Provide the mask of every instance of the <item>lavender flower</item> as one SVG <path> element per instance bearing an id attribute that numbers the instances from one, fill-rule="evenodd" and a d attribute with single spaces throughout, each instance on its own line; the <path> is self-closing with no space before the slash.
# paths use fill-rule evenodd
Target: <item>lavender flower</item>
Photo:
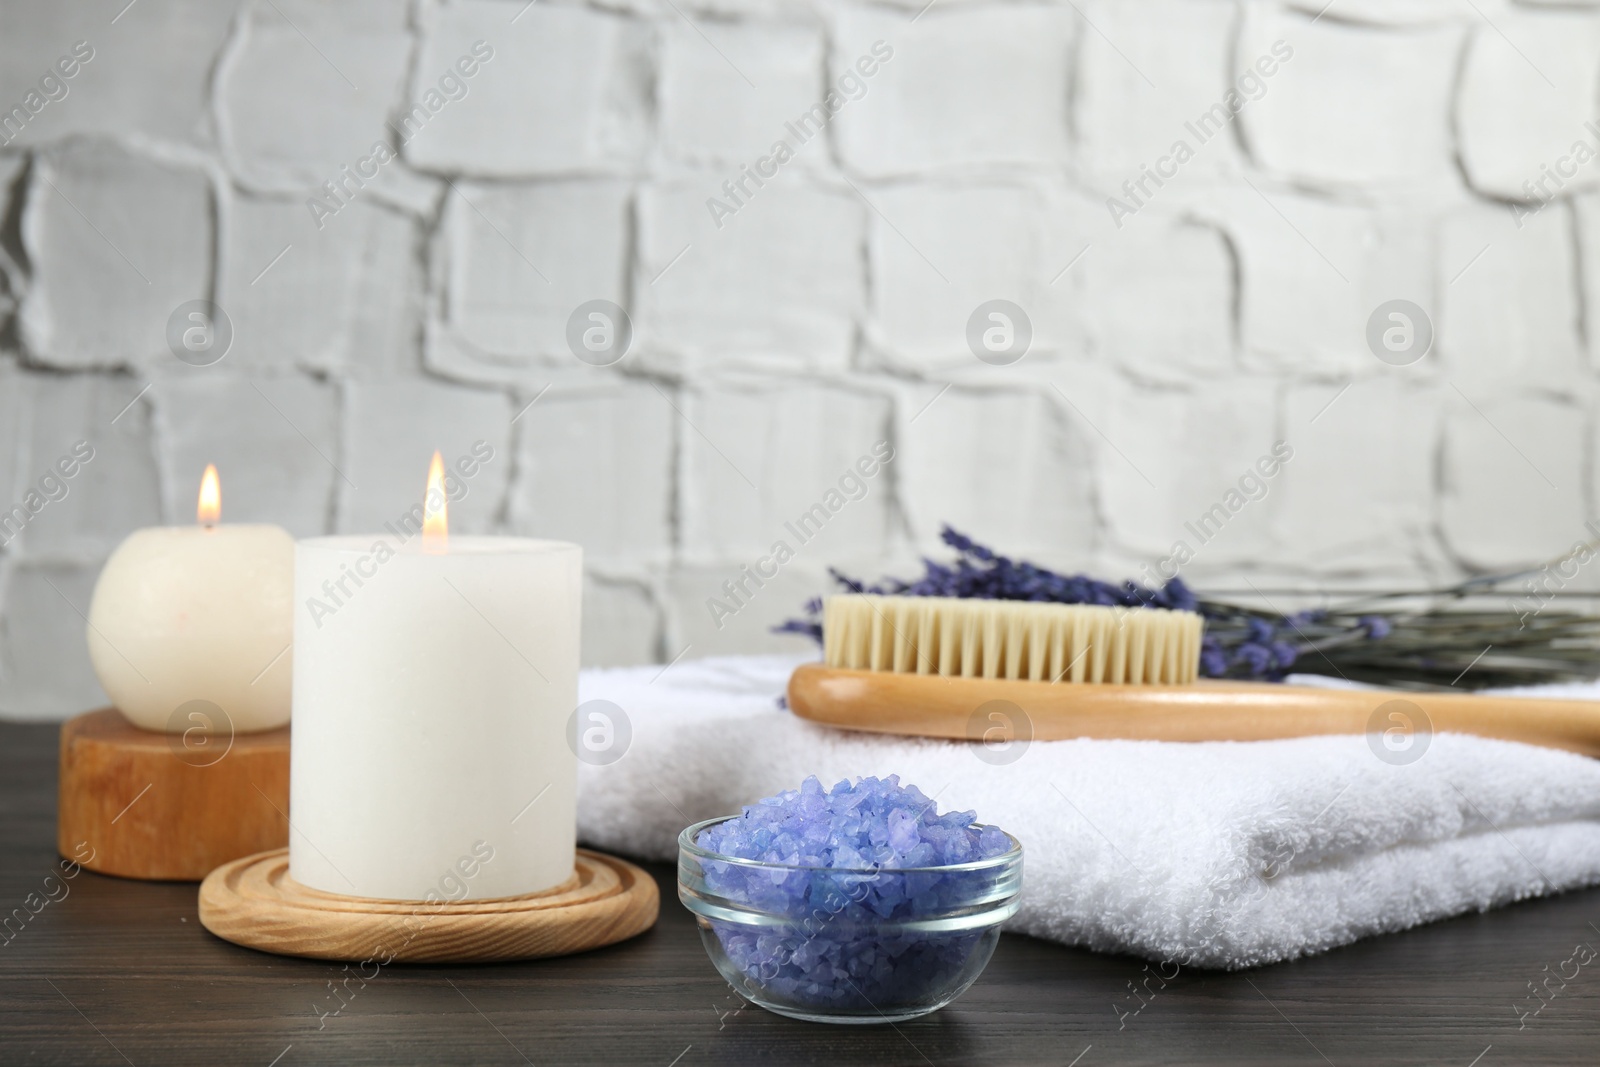
<path id="1" fill-rule="evenodd" d="M 1381 616 L 1373 615 L 1366 615 L 1360 617 L 1356 622 L 1365 629 L 1369 639 L 1377 640 L 1388 636 L 1392 631 L 1392 626 L 1389 620 Z"/>

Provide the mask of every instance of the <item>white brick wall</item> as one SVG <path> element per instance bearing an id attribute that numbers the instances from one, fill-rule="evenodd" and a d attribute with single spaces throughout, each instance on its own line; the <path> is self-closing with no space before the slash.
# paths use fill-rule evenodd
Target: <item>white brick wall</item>
<path id="1" fill-rule="evenodd" d="M 281 12 L 270 6 L 250 7 L 218 73 L 217 112 L 222 151 L 242 178 L 248 182 L 299 189 L 320 184 L 367 150 L 374 141 L 384 136 L 388 110 L 402 85 L 411 46 L 399 4 L 366 2 L 335 5 L 292 5 Z"/>
<path id="2" fill-rule="evenodd" d="M 1197 116 L 1223 95 L 1239 12 L 1232 3 L 1197 0 L 1148 0 L 1134 4 L 1121 0 L 1102 0 L 1081 6 L 1104 35 L 1091 30 L 1081 36 L 1077 60 L 1074 122 L 1078 155 L 1085 170 L 1114 187 L 1170 149 L 1174 139 L 1183 134 L 1183 122 Z M 1198 173 L 1214 174 L 1237 162 L 1236 145 L 1226 141 L 1208 146 L 1207 152 L 1189 165 Z"/>
<path id="3" fill-rule="evenodd" d="M 1238 266 L 1224 231 L 1212 227 L 1163 219 L 1130 228 L 1086 257 L 1081 267 L 1083 311 L 1097 350 L 1119 353 L 1119 362 L 1132 375 L 1143 380 L 1177 385 L 1227 374 L 1235 362 L 1234 314 L 1231 299 Z"/>
<path id="4" fill-rule="evenodd" d="M 866 210 L 847 190 L 824 189 L 780 174 L 717 229 L 704 202 L 721 193 L 719 172 L 708 172 L 667 185 L 649 185 L 641 191 L 638 212 L 638 262 L 634 278 L 641 355 L 645 361 L 674 372 L 753 364 L 845 368 L 861 309 L 863 284 L 862 231 Z"/>
<path id="5" fill-rule="evenodd" d="M 74 44 L 83 41 L 92 56 L 69 81 L 66 98 L 48 103 L 17 145 L 42 146 L 71 135 L 112 136 L 138 135 L 176 144 L 210 137 L 208 83 L 228 38 L 235 13 L 229 5 L 205 0 L 175 0 L 154 6 L 139 19 L 124 17 L 114 22 L 99 0 L 64 0 L 46 5 L 8 4 L 5 10 L 6 31 L 0 45 L 0 98 L 8 109 L 17 104 L 60 57 L 72 54 Z"/>
<path id="6" fill-rule="evenodd" d="M 166 351 L 165 330 L 168 313 L 180 303 L 204 295 L 213 240 L 213 194 L 204 170 L 169 165 L 122 150 L 107 141 L 74 140 L 40 154 L 33 160 L 21 224 L 22 243 L 33 268 L 31 284 L 20 315 L 25 347 L 41 364 L 67 368 L 144 364 L 156 361 Z"/>
<path id="7" fill-rule="evenodd" d="M 440 236 L 434 245 L 434 283 L 440 294 L 438 345 L 430 351 L 444 371 L 467 364 L 574 363 L 564 335 L 571 309 L 596 297 L 619 302 L 626 296 L 629 189 L 624 182 L 596 179 L 509 185 L 462 182 L 444 198 Z"/>
<path id="8" fill-rule="evenodd" d="M 657 30 L 642 20 L 582 6 L 537 4 L 525 11 L 502 0 L 472 0 L 427 13 L 403 111 L 425 96 L 481 40 L 494 54 L 469 81 L 467 96 L 442 106 L 406 147 L 406 157 L 422 170 L 514 177 L 629 169 L 636 165 L 649 136 L 648 104 L 654 82 L 652 43 Z"/>
<path id="9" fill-rule="evenodd" d="M 1516 568 L 1526 551 L 1522 546 L 1539 531 L 1562 530 L 1577 538 L 1586 515 L 1584 477 L 1588 462 L 1583 413 L 1575 404 L 1547 398 L 1522 397 L 1468 402 L 1458 395 L 1446 410 L 1441 523 L 1447 544 L 1470 563 L 1493 568 Z"/>
<path id="10" fill-rule="evenodd" d="M 518 534 L 576 541 L 583 545 L 590 568 L 643 575 L 669 562 L 673 553 L 674 469 L 683 425 L 660 393 L 647 383 L 597 375 L 598 382 L 555 385 L 518 417 L 517 467 L 510 504 L 510 527 Z"/>
<path id="11" fill-rule="evenodd" d="M 44 507 L 6 548 L 10 554 L 27 558 L 92 559 L 108 554 L 130 529 L 164 522 L 150 412 L 142 405 L 127 406 L 138 392 L 127 379 L 97 374 L 65 375 L 8 369 L 0 377 L 0 395 L 6 432 L 0 446 L 0 476 L 6 487 L 5 500 L 16 503 L 77 441 L 89 441 L 95 456 L 72 478 L 67 496 Z"/>
<path id="12" fill-rule="evenodd" d="M 1283 477 L 1270 486 L 1267 498 L 1253 503 L 1225 532 L 1202 547 L 1185 525 L 1205 514 L 1274 445 L 1278 423 L 1273 381 L 1230 374 L 1214 374 L 1191 390 L 1155 390 L 1125 385 L 1096 425 L 1117 443 L 1126 456 L 1111 455 L 1100 482 L 1109 534 L 1135 551 L 1159 561 L 1173 555 L 1174 545 L 1181 541 L 1194 550 L 1196 567 L 1210 569 L 1241 562 L 1253 556 L 1275 552 L 1271 519 L 1279 511 Z M 1204 439 L 1205 448 L 1188 448 L 1185 443 Z"/>
<path id="13" fill-rule="evenodd" d="M 734 384 L 697 391 L 677 402 L 694 428 L 683 438 L 682 461 L 684 512 L 681 528 L 683 554 L 696 560 L 753 563 L 781 538 L 800 550 L 784 527 L 819 502 L 874 444 L 891 438 L 889 397 L 862 390 L 778 380 L 753 386 Z M 806 561 L 818 568 L 831 561 L 818 553 L 865 552 L 881 556 L 885 552 L 891 504 L 887 477 L 875 475 L 861 499 L 846 503 L 804 550 Z"/>
<path id="14" fill-rule="evenodd" d="M 456 385 L 437 380 L 392 378 L 376 381 L 351 381 L 344 385 L 345 414 L 342 443 L 316 441 L 287 406 L 277 405 L 306 437 L 300 451 L 311 450 L 337 471 L 338 532 L 352 533 L 376 530 L 422 499 L 431 454 L 438 450 L 449 468 L 481 439 L 495 452 L 468 483 L 465 496 L 449 505 L 451 527 L 465 533 L 484 533 L 503 522 L 504 501 L 511 474 L 511 420 L 515 414 L 510 397 L 499 391 Z"/>
<path id="15" fill-rule="evenodd" d="M 1442 298 L 1439 343 L 1443 365 L 1461 389 L 1497 389 L 1518 384 L 1528 387 L 1575 387 L 1586 374 L 1582 352 L 1583 315 L 1579 301 L 1577 249 L 1569 206 L 1556 202 L 1522 223 L 1521 229 L 1507 226 L 1505 209 L 1474 204 L 1442 220 L 1439 247 Z"/>
<path id="16" fill-rule="evenodd" d="M 323 457 L 338 454 L 339 399 L 335 387 L 303 375 L 252 379 L 233 375 L 210 375 L 188 379 L 164 379 L 147 395 L 155 412 L 164 522 L 178 524 L 192 522 L 196 506 L 197 475 L 211 462 L 229 473 L 225 502 L 228 521 L 278 523 L 297 536 L 313 536 L 324 531 L 336 493 L 337 473 Z M 215 413 L 228 412 L 228 422 L 220 425 Z M 273 462 L 260 462 L 262 452 L 273 457 Z"/>
<path id="17" fill-rule="evenodd" d="M 865 95 L 844 107 L 838 120 L 838 148 L 845 164 L 861 176 L 884 177 L 999 165 L 1060 166 L 1068 156 L 1068 113 L 1074 16 L 1070 7 L 996 4 L 926 11 L 914 21 L 902 12 L 851 6 L 837 19 L 833 74 L 837 78 L 882 41 L 894 53 L 868 81 Z"/>
<path id="18" fill-rule="evenodd" d="M 227 309 L 236 334 L 228 358 L 254 367 L 282 366 L 337 373 L 382 374 L 419 369 L 413 341 L 422 323 L 421 235 L 415 221 L 374 201 L 354 201 L 318 230 L 300 198 L 231 198 L 227 209 L 229 236 L 219 268 L 218 302 Z"/>
<path id="19" fill-rule="evenodd" d="M 701 0 L 676 8 L 633 0 L 376 0 L 346 3 L 143 0 L 133 6 L 0 0 L 0 216 L 0 508 L 9 508 L 75 440 L 91 440 L 97 457 L 0 555 L 0 718 L 63 717 L 97 700 L 79 618 L 107 553 L 136 526 L 188 521 L 200 468 L 219 463 L 229 519 L 280 522 L 298 535 L 372 529 L 414 503 L 433 448 L 452 458 L 483 438 L 497 450 L 451 516 L 459 529 L 576 538 L 587 547 L 585 658 L 606 664 L 804 645 L 767 630 L 823 588 L 829 563 L 867 574 L 913 567 L 947 520 L 1014 553 L 1119 579 L 1156 562 L 1276 439 L 1296 449 L 1283 474 L 1184 569 L 1191 582 L 1429 582 L 1537 562 L 1567 549 L 1597 512 L 1596 376 L 1600 361 L 1600 19 L 1589 5 L 1386 0 L 1114 0 L 839 3 L 804 9 L 772 0 Z M 717 626 L 705 604 L 881 438 L 897 457 L 734 617 Z M 1435 326 L 1432 352 L 1412 367 L 1380 363 L 1365 340 L 1374 309 L 1397 297 L 1421 304 Z M 568 350 L 567 321 L 579 304 L 598 298 L 628 310 L 633 345 L 613 366 L 587 367 Z M 189 366 L 168 349 L 168 318 L 192 300 L 216 300 L 232 323 L 232 347 L 215 366 Z M 965 331 L 977 305 L 1013 300 L 1033 323 L 1033 347 L 1009 367 L 976 360 Z M 1191 129 L 1278 40 L 1294 50 L 1203 144 Z M 94 54 L 65 79 L 50 72 L 80 42 Z M 827 113 L 821 132 L 802 139 L 789 124 Z"/>
<path id="20" fill-rule="evenodd" d="M 1458 25 L 1382 30 L 1290 14 L 1251 17 L 1242 33 L 1236 59 L 1241 68 L 1269 56 L 1275 40 L 1290 42 L 1294 52 L 1264 84 L 1263 96 L 1243 112 L 1246 134 L 1256 160 L 1270 172 L 1317 183 L 1383 186 L 1400 183 L 1428 184 L 1446 180 L 1451 165 L 1450 100 L 1463 33 Z"/>
<path id="21" fill-rule="evenodd" d="M 1053 391 L 1029 389 L 971 389 L 956 387 L 919 408 L 901 405 L 907 422 L 898 428 L 900 444 L 896 470 L 912 539 L 924 552 L 939 553 L 939 527 L 945 521 L 979 538 L 1008 545 L 1012 551 L 1087 557 L 1096 542 L 1092 458 L 1094 430 Z"/>
<path id="22" fill-rule="evenodd" d="M 1553 168 L 1576 138 L 1587 137 L 1593 148 L 1595 136 L 1584 131 L 1584 123 L 1595 120 L 1594 87 L 1600 72 L 1600 20 L 1593 12 L 1519 12 L 1503 14 L 1494 24 L 1474 27 L 1457 106 L 1462 163 L 1474 187 L 1491 196 L 1526 199 L 1523 182 L 1540 178 L 1542 167 Z M 1600 174 L 1590 167 L 1574 177 L 1573 186 L 1593 188 Z"/>
<path id="23" fill-rule="evenodd" d="M 663 28 L 659 96 L 661 147 L 669 157 L 689 163 L 747 164 L 767 152 L 781 132 L 782 121 L 802 114 L 822 96 L 825 52 L 821 25 L 759 21 L 709 22 L 696 28 L 680 19 Z M 747 82 L 746 69 L 759 75 L 759 81 Z"/>
<path id="24" fill-rule="evenodd" d="M 1366 377 L 1348 385 L 1295 385 L 1284 395 L 1284 439 L 1293 440 L 1296 454 L 1278 477 L 1275 520 L 1283 544 L 1335 571 L 1403 576 L 1440 555 L 1431 541 L 1432 487 L 1436 469 L 1440 395 L 1415 372 Z"/>
<path id="25" fill-rule="evenodd" d="M 873 274 L 874 305 L 867 325 L 870 342 L 888 362 L 910 370 L 961 367 L 975 363 L 965 335 L 966 321 L 977 304 L 1001 297 L 1031 310 L 1036 323 L 1034 348 L 1043 355 L 1053 346 L 1041 334 L 1054 304 L 1067 294 L 1047 285 L 1039 231 L 1046 204 L 1036 191 L 1017 185 L 970 185 L 898 184 L 868 193 L 873 205 L 868 246 Z"/>

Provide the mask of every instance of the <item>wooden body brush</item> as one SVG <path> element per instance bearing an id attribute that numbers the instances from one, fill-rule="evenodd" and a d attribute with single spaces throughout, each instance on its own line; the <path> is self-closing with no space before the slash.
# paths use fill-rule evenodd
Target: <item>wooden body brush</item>
<path id="1" fill-rule="evenodd" d="M 1509 697 L 1391 690 L 1346 690 L 1198 678 L 1202 618 L 1190 612 L 1025 602 L 852 594 L 829 597 L 824 608 L 824 663 L 798 667 L 788 684 L 788 707 L 803 718 L 847 729 L 904 735 L 980 740 L 992 722 L 984 707 L 998 701 L 1014 705 L 1027 715 L 1018 734 L 1038 739 L 1255 740 L 1402 730 L 1470 733 L 1600 756 L 1600 701 Z"/>

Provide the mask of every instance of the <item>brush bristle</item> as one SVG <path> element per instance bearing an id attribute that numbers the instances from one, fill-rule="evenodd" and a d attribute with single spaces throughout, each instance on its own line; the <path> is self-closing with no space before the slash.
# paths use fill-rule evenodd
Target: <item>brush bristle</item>
<path id="1" fill-rule="evenodd" d="M 1203 621 L 1196 613 L 1159 609 L 933 597 L 844 594 L 826 598 L 823 621 L 825 662 L 832 667 L 960 677 L 1055 682 L 1131 684 L 1189 684 L 1197 679 Z"/>

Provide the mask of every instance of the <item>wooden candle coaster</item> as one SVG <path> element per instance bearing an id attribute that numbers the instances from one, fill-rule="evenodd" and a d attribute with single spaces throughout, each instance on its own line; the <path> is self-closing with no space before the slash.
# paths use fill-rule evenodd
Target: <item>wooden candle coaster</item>
<path id="1" fill-rule="evenodd" d="M 363 963 L 414 962 L 487 962 L 560 956 L 598 948 L 636 936 L 653 926 L 659 913 L 659 893 L 653 877 L 633 864 L 601 853 L 578 849 L 573 878 L 546 893 L 495 900 L 427 903 L 343 896 L 305 887 L 289 877 L 287 848 L 233 861 L 207 875 L 199 890 L 199 921 L 214 935 L 239 945 L 276 954 Z"/>
<path id="2" fill-rule="evenodd" d="M 118 710 L 108 708 L 76 716 L 62 725 L 59 758 L 58 847 L 60 854 L 100 873 L 136 879 L 198 881 L 224 862 L 288 844 L 289 728 L 231 737 L 145 731 L 132 725 Z"/>

